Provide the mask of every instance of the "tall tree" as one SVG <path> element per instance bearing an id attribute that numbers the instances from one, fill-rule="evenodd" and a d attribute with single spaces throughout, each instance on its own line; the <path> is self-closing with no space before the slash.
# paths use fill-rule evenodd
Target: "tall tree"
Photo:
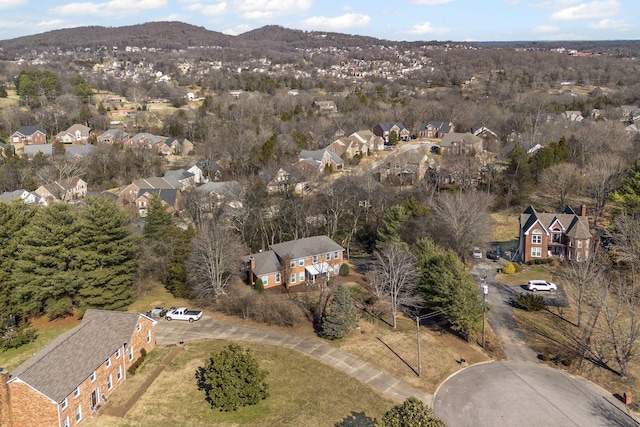
<path id="1" fill-rule="evenodd" d="M 161 198 L 157 195 L 153 195 L 150 200 L 145 219 L 145 225 L 143 233 L 145 237 L 157 240 L 162 240 L 170 230 L 173 225 L 173 219 L 170 212 L 168 212 Z"/>
<path id="2" fill-rule="evenodd" d="M 479 329 L 482 310 L 479 292 L 473 279 L 462 262 L 452 250 L 444 250 L 437 247 L 432 240 L 422 239 L 415 244 L 413 250 L 416 258 L 420 276 L 418 287 L 429 308 L 440 312 L 452 324 L 452 329 L 459 332 L 468 339 L 472 339 Z"/>
<path id="3" fill-rule="evenodd" d="M 335 290 L 328 305 L 328 312 L 322 317 L 321 326 L 321 332 L 323 336 L 332 339 L 336 339 L 345 337 L 355 325 L 356 321 L 356 313 L 354 303 L 349 290 L 346 286 L 339 284 Z"/>
<path id="4" fill-rule="evenodd" d="M 401 307 L 414 307 L 418 305 L 419 299 L 416 293 L 416 288 L 418 277 L 413 256 L 405 244 L 396 242 L 390 242 L 384 247 L 375 253 L 375 257 L 374 266 L 371 278 L 375 293 L 378 298 L 388 304 L 392 315 L 392 327 L 395 329 L 397 325 L 397 316 L 398 312 Z"/>
<path id="5" fill-rule="evenodd" d="M 580 174 L 573 164 L 565 163 L 558 163 L 546 169 L 539 174 L 538 181 L 544 190 L 550 195 L 556 198 L 558 202 L 558 208 L 561 210 L 566 206 L 567 200 L 579 186 Z"/>
<path id="6" fill-rule="evenodd" d="M 86 204 L 80 215 L 77 224 L 80 229 L 76 258 L 82 279 L 78 294 L 79 303 L 84 306 L 114 310 L 122 309 L 129 305 L 133 299 L 132 281 L 137 247 L 137 240 L 132 234 L 128 224 L 128 216 L 116 206 L 114 202 L 104 197 L 91 197 L 86 200 Z"/>
<path id="7" fill-rule="evenodd" d="M 34 315 L 46 313 L 52 318 L 69 313 L 77 300 L 77 293 L 84 279 L 77 274 L 78 263 L 77 256 L 80 235 L 78 227 L 74 222 L 75 216 L 70 205 L 61 203 L 38 209 L 29 226 L 21 237 L 17 252 L 21 255 L 16 261 L 11 280 L 15 287 L 16 301 L 22 312 Z"/>

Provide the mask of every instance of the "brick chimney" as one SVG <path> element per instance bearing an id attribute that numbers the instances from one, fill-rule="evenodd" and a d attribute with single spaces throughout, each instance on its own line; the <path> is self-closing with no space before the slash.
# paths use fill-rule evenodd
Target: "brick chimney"
<path id="1" fill-rule="evenodd" d="M 255 267 L 255 260 L 253 256 L 249 256 L 249 270 L 248 279 L 249 285 L 253 287 L 255 285 L 254 278 L 254 274 L 253 274 Z"/>
<path id="2" fill-rule="evenodd" d="M 2 370 L 0 373 L 0 425 L 4 427 L 9 427 L 13 426 L 12 417 L 11 418 L 10 396 L 9 387 L 7 383 L 9 379 L 9 375 L 6 371 Z"/>
<path id="3" fill-rule="evenodd" d="M 586 205 L 584 204 L 583 203 L 580 207 L 580 216 L 585 217 L 587 216 L 586 209 Z"/>

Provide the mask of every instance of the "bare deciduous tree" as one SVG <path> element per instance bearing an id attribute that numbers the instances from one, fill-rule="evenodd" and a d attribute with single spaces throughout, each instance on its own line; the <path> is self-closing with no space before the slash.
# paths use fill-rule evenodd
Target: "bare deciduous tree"
<path id="1" fill-rule="evenodd" d="M 594 224 L 602 214 L 610 192 L 614 190 L 620 185 L 620 181 L 626 170 L 626 166 L 624 161 L 619 155 L 612 153 L 603 153 L 592 157 L 585 169 L 585 177 L 583 186 L 585 194 L 593 200 L 594 206 Z"/>
<path id="2" fill-rule="evenodd" d="M 416 289 L 418 281 L 418 273 L 415 265 L 413 256 L 406 246 L 400 243 L 391 242 L 381 250 L 376 252 L 375 257 L 374 268 L 370 276 L 375 295 L 381 300 L 386 302 L 390 308 L 392 316 L 392 325 L 395 330 L 398 310 L 403 306 L 416 306 L 422 300 L 416 293 Z"/>
<path id="3" fill-rule="evenodd" d="M 579 172 L 574 165 L 567 163 L 559 163 L 548 168 L 541 172 L 539 179 L 539 183 L 548 194 L 554 197 L 558 200 L 558 208 L 562 209 L 565 205 L 569 196 L 571 196 L 578 187 L 580 175 Z"/>
<path id="4" fill-rule="evenodd" d="M 431 206 L 436 217 L 434 221 L 438 228 L 433 234 L 438 241 L 452 248 L 463 260 L 468 258 L 474 246 L 480 246 L 488 241 L 489 224 L 490 222 L 489 209 L 493 201 L 493 197 L 486 193 L 478 191 L 471 191 L 464 193 L 445 193 L 440 195 Z"/>
<path id="5" fill-rule="evenodd" d="M 207 223 L 202 227 L 194 240 L 190 254 L 186 264 L 189 275 L 189 279 L 192 283 L 194 295 L 199 298 L 214 299 L 219 296 L 225 294 L 226 290 L 231 282 L 232 275 L 238 265 L 241 252 L 241 246 L 237 239 L 229 230 Z"/>

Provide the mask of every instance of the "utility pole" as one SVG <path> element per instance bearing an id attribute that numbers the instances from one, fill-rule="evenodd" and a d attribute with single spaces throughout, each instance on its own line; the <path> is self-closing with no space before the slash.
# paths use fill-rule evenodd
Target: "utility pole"
<path id="1" fill-rule="evenodd" d="M 483 310 L 482 333 L 482 347 L 485 348 L 486 340 L 485 332 L 486 314 L 486 306 L 488 290 L 488 286 L 486 283 L 486 275 L 481 278 L 482 282 L 482 286 L 481 284 L 483 295 Z"/>
<path id="2" fill-rule="evenodd" d="M 418 375 L 420 378 L 421 374 L 421 356 L 420 335 L 420 315 L 416 316 L 417 337 L 417 344 L 418 364 Z"/>

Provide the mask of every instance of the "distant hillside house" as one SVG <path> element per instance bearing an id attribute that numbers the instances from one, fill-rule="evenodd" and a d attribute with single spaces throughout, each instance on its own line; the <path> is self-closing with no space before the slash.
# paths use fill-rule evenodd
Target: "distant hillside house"
<path id="1" fill-rule="evenodd" d="M 40 127 L 36 126 L 22 126 L 9 136 L 10 144 L 38 145 L 42 144 L 46 144 L 47 140 L 46 135 L 46 131 Z"/>
<path id="2" fill-rule="evenodd" d="M 442 151 L 442 154 L 463 155 L 469 155 L 482 152 L 483 146 L 483 139 L 470 133 L 453 133 L 449 133 L 445 135 L 440 143 L 440 147 Z"/>
<path id="3" fill-rule="evenodd" d="M 312 102 L 312 108 L 317 111 L 321 114 L 328 114 L 337 113 L 338 111 L 337 107 L 334 101 L 330 100 L 318 100 Z"/>
<path id="4" fill-rule="evenodd" d="M 438 121 L 430 121 L 421 125 L 418 130 L 418 137 L 423 138 L 443 138 L 447 134 L 454 131 L 454 126 L 452 122 Z"/>
<path id="5" fill-rule="evenodd" d="M 321 173 L 327 170 L 338 171 L 343 170 L 344 162 L 340 156 L 326 149 L 320 150 L 302 150 L 298 157 L 299 157 L 299 161 L 306 161 L 312 164 L 316 167 L 317 171 Z"/>
<path id="6" fill-rule="evenodd" d="M 25 426 L 52 427 L 76 426 L 91 415 L 97 413 L 108 398 L 127 378 L 127 369 L 141 357 L 155 348 L 155 320 L 139 313 L 107 311 L 88 309 L 84 314 L 81 324 L 61 335 L 7 375 L 2 373 L 3 380 L 0 384 L 0 414 L 3 418 L 0 425 L 13 427 Z"/>
<path id="7" fill-rule="evenodd" d="M 389 143 L 389 138 L 392 133 L 395 133 L 399 141 L 408 141 L 410 137 L 410 132 L 404 126 L 401 122 L 385 122 L 376 124 L 371 131 L 376 135 L 384 139 L 385 143 Z"/>
<path id="8" fill-rule="evenodd" d="M 56 140 L 62 142 L 66 144 L 87 144 L 92 133 L 91 128 L 81 124 L 75 124 L 66 130 L 61 132 L 56 135 Z"/>
<path id="9" fill-rule="evenodd" d="M 168 212 L 174 213 L 178 211 L 181 198 L 180 192 L 169 182 L 165 178 L 159 177 L 151 177 L 135 181 L 122 189 L 118 194 L 117 204 L 124 209 L 134 210 L 138 216 L 142 217 L 146 216 L 149 201 L 154 194 L 160 197 Z"/>
<path id="10" fill-rule="evenodd" d="M 163 154 L 184 155 L 188 155 L 192 152 L 194 148 L 194 144 L 186 138 L 168 138 L 165 142 L 165 147 L 169 148 L 167 153 L 163 149 Z"/>
<path id="11" fill-rule="evenodd" d="M 129 137 L 128 133 L 120 129 L 109 129 L 102 133 L 98 138 L 98 142 L 101 143 L 111 145 L 124 145 L 128 141 Z"/>

